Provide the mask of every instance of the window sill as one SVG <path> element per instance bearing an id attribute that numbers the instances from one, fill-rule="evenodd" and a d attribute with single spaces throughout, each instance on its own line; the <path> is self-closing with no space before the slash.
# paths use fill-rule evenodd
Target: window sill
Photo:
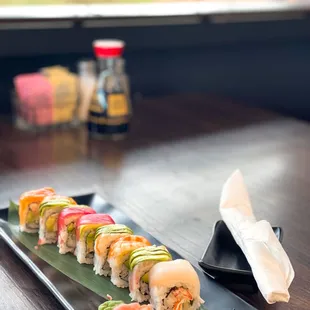
<path id="1" fill-rule="evenodd" d="M 239 1 L 231 3 L 230 1 L 210 1 L 204 2 L 200 1 L 180 2 L 122 4 L 78 5 L 58 5 L 26 6 L 0 6 L 0 22 L 19 20 L 30 21 L 59 20 L 77 20 L 107 18 L 126 18 L 149 17 L 162 17 L 185 16 L 206 16 L 229 15 L 255 14 L 288 13 L 305 13 L 310 11 L 310 2 L 304 2 L 284 3 L 284 1 L 279 0 L 277 1 L 269 2 L 264 1 L 258 2 L 253 2 Z"/>

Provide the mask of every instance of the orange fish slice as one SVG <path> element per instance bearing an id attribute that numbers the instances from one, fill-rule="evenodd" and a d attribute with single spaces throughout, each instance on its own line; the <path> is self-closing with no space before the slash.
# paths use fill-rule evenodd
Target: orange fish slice
<path id="1" fill-rule="evenodd" d="M 127 235 L 129 236 L 122 237 L 112 243 L 110 249 L 109 253 L 108 258 L 113 258 L 111 257 L 122 259 L 122 255 L 123 256 L 127 254 L 137 248 L 145 246 L 150 246 L 151 244 L 145 237 L 141 236 L 131 235 Z"/>

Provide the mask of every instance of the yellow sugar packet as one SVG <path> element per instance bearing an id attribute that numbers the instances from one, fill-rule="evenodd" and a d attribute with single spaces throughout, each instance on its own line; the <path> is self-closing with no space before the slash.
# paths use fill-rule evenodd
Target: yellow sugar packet
<path id="1" fill-rule="evenodd" d="M 58 66 L 51 67 L 45 68 L 44 67 L 43 71 L 52 87 L 53 99 L 53 123 L 65 123 L 70 122 L 74 119 L 76 111 L 77 106 L 78 94 L 78 80 L 76 75 L 71 73 L 65 68 Z"/>

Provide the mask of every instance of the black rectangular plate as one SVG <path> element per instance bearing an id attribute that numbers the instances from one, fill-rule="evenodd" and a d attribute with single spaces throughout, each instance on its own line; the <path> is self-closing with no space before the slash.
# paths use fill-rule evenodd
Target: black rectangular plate
<path id="1" fill-rule="evenodd" d="M 4 240 L 21 259 L 35 274 L 44 285 L 48 288 L 67 310 L 97 310 L 98 305 L 103 302 L 103 298 L 76 282 L 72 280 L 51 266 L 28 249 L 13 236 L 8 224 L 5 220 L 0 220 L 0 235 Z M 204 307 L 210 310 L 251 310 L 256 309 L 203 273 L 200 269 L 195 268 L 199 276 L 201 285 L 201 296 L 205 301 Z M 131 227 L 136 234 L 144 236 L 153 244 L 160 244 L 160 242 L 154 238 L 135 223 L 125 214 L 104 201 L 99 195 L 93 194 L 73 197 L 79 204 L 89 205 L 98 212 L 111 214 L 116 223 L 121 223 Z M 174 259 L 181 258 L 175 251 L 169 249 Z M 5 211 L 0 211 L 0 216 L 5 219 Z M 114 296 L 115 300 L 118 297 Z"/>

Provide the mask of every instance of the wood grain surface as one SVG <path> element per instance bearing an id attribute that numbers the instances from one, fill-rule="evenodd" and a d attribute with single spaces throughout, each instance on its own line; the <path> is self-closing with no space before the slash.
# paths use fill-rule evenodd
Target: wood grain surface
<path id="1" fill-rule="evenodd" d="M 85 130 L 62 130 L 37 134 L 19 132 L 4 120 L 0 125 L 0 204 L 5 205 L 10 198 L 16 199 L 20 193 L 31 188 L 49 185 L 64 194 L 79 194 L 95 191 L 126 212 L 142 227 L 196 265 L 209 241 L 214 223 L 220 218 L 218 208 L 221 186 L 236 167 L 243 171 L 257 218 L 269 220 L 273 226 L 282 226 L 284 233 L 283 245 L 291 260 L 296 272 L 296 277 L 290 289 L 291 299 L 289 304 L 266 305 L 261 296 L 243 296 L 261 309 L 293 309 L 308 310 L 310 306 L 310 231 L 309 226 L 310 210 L 309 206 L 310 196 L 310 128 L 308 124 L 274 114 L 270 112 L 250 108 L 223 100 L 202 95 L 187 95 L 145 100 L 136 104 L 132 129 L 128 138 L 122 141 L 88 141 Z M 1 284 L 0 309 L 62 309 L 60 305 L 23 265 L 1 240 L 0 258 L 1 262 L 0 276 Z"/>

